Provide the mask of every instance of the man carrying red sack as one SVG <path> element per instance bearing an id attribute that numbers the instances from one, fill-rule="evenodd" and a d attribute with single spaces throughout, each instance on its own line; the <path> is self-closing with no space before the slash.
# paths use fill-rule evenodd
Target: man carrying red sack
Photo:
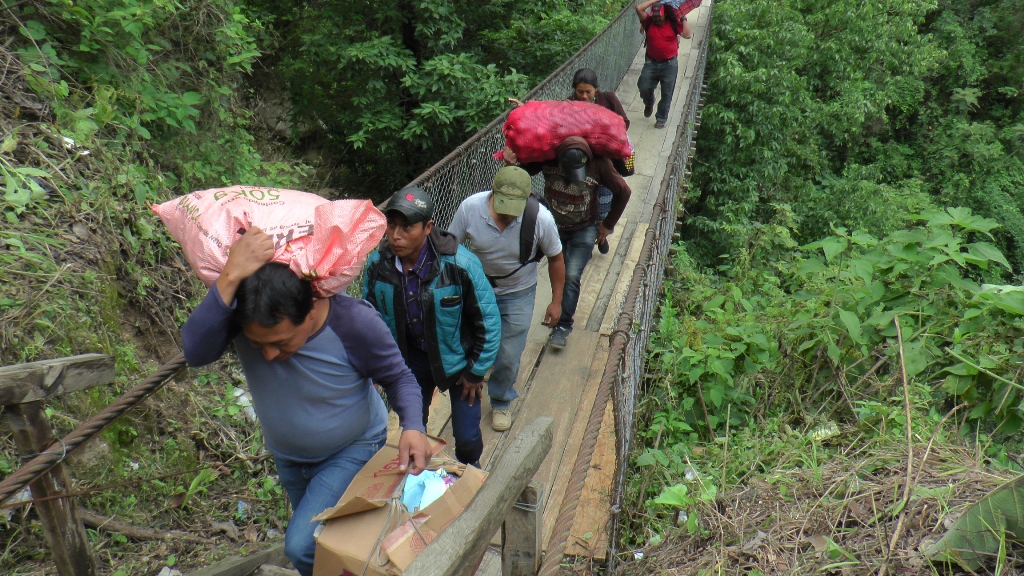
<path id="1" fill-rule="evenodd" d="M 267 447 L 274 455 L 279 477 L 294 510 L 285 536 L 285 553 L 302 576 L 312 576 L 315 546 L 313 517 L 336 503 L 358 471 L 383 445 L 387 435 L 388 410 L 370 380 L 383 387 L 404 429 L 399 440 L 399 468 L 419 475 L 431 453 L 421 420 L 421 394 L 415 378 L 402 361 L 398 347 L 380 316 L 367 302 L 342 294 L 314 300 L 311 282 L 295 275 L 285 263 L 269 262 L 274 255 L 274 239 L 254 226 L 233 244 L 222 273 L 182 328 L 185 357 L 191 367 L 215 362 L 233 342 L 242 366 Z"/>
<path id="2" fill-rule="evenodd" d="M 635 8 L 646 38 L 646 53 L 645 62 L 637 83 L 640 95 L 645 105 L 643 117 L 650 117 L 654 110 L 655 89 L 660 82 L 661 92 L 656 115 L 656 128 L 664 128 L 667 120 L 678 72 L 678 52 L 679 38 L 691 39 L 692 35 L 689 25 L 685 17 L 680 21 L 668 17 L 667 8 L 660 0 L 648 0 L 639 4 Z"/>
<path id="3" fill-rule="evenodd" d="M 562 297 L 561 316 L 549 338 L 549 345 L 560 350 L 567 345 L 567 339 L 573 328 L 574 317 L 579 299 L 582 275 L 592 255 L 595 244 L 606 241 L 625 209 L 632 191 L 609 159 L 594 155 L 585 139 L 579 137 L 569 137 L 558 146 L 556 160 L 521 165 L 530 174 L 544 173 L 544 202 L 554 217 L 562 244 L 565 270 L 565 284 Z M 613 195 L 610 209 L 606 217 L 599 221 L 599 207 L 597 189 L 600 185 L 608 188 Z M 516 164 L 516 155 L 507 146 L 503 152 L 505 163 Z"/>

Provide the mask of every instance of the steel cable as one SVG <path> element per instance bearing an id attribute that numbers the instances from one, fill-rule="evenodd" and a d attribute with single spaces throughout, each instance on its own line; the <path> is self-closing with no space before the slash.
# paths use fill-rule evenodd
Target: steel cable
<path id="1" fill-rule="evenodd" d="M 4 502 L 59 463 L 80 446 L 95 436 L 108 425 L 131 408 L 137 405 L 158 389 L 168 380 L 187 366 L 183 353 L 179 352 L 176 356 L 148 376 L 143 382 L 126 392 L 119 399 L 79 426 L 75 430 L 52 444 L 46 449 L 26 463 L 0 483 L 0 502 Z"/>

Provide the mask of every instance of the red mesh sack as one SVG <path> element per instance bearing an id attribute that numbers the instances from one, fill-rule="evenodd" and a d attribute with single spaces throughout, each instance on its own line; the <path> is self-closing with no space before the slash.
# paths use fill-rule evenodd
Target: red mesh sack
<path id="1" fill-rule="evenodd" d="M 627 136 L 624 120 L 617 113 L 593 103 L 576 101 L 531 101 L 512 110 L 503 128 L 506 144 L 516 155 L 519 162 L 526 163 L 545 161 L 556 158 L 558 145 L 566 138 L 575 136 L 584 137 L 594 154 L 613 159 L 628 158 L 632 152 Z"/>
<path id="2" fill-rule="evenodd" d="M 256 225 L 275 241 L 274 261 L 287 264 L 300 277 L 311 280 L 316 294 L 326 298 L 342 291 L 359 275 L 366 256 L 376 248 L 384 233 L 386 222 L 384 215 L 368 200 L 328 200 L 311 193 L 271 188 L 235 186 L 194 192 L 152 207 L 182 248 L 190 265 L 207 287 L 215 283 L 227 261 L 229 248 L 244 230 Z"/>
<path id="3" fill-rule="evenodd" d="M 687 14 L 701 5 L 702 0 L 662 0 L 661 4 L 664 5 L 672 11 L 665 15 L 677 21 L 681 21 Z"/>

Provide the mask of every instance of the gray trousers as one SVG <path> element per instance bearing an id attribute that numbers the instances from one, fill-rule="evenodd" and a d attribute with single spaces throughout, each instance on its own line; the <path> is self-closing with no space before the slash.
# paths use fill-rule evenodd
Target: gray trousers
<path id="1" fill-rule="evenodd" d="M 645 57 L 645 62 L 637 83 L 638 89 L 645 106 L 653 106 L 655 96 L 654 91 L 660 82 L 661 88 L 661 96 L 657 107 L 656 120 L 667 121 L 678 71 L 678 62 L 677 58 L 662 62 L 653 61 L 650 57 Z"/>

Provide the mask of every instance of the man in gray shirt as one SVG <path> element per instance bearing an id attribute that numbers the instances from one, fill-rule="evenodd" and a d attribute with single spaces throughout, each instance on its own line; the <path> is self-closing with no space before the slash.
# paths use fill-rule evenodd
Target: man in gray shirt
<path id="1" fill-rule="evenodd" d="M 503 432 L 511 427 L 511 402 L 518 396 L 514 388 L 533 313 L 536 291 L 538 262 L 543 255 L 547 257 L 553 299 L 546 309 L 543 325 L 554 327 L 560 319 L 565 270 L 559 233 L 552 214 L 534 198 L 530 198 L 531 182 L 529 174 L 519 167 L 509 166 L 499 170 L 495 178 L 492 191 L 479 192 L 464 200 L 458 209 L 448 231 L 461 242 L 468 241 L 470 250 L 478 257 L 493 287 L 501 317 L 501 342 L 488 384 L 492 410 L 492 429 Z M 523 238 L 524 229 L 527 236 L 532 227 L 532 238 Z"/>

